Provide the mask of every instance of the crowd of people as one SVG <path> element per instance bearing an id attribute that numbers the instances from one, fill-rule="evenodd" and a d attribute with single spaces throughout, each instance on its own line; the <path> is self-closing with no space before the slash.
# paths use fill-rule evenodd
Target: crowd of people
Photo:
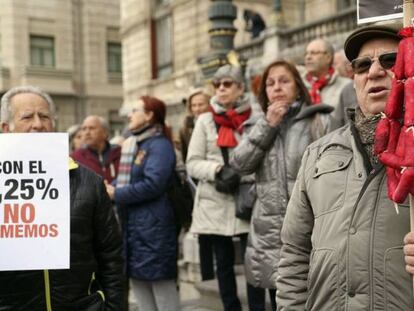
<path id="1" fill-rule="evenodd" d="M 358 29 L 348 36 L 343 50 L 336 52 L 328 39 L 318 38 L 309 43 L 304 54 L 304 70 L 285 59 L 275 60 L 254 77 L 254 92 L 249 91 L 240 67 L 224 64 L 212 77 L 213 95 L 202 88 L 192 88 L 186 101 L 186 115 L 176 140 L 166 122 L 166 104 L 155 96 L 138 97 L 128 116 L 126 136 L 116 144 L 110 143 L 110 127 L 104 117 L 88 115 L 81 124 L 68 128 L 70 140 L 71 248 L 70 270 L 0 272 L 0 310 L 127 310 L 129 285 L 141 311 L 180 311 L 179 287 L 177 283 L 178 227 L 174 204 L 168 192 L 180 161 L 185 165 L 186 178 L 195 188 L 191 225 L 187 231 L 197 237 L 202 280 L 217 279 L 224 311 L 242 311 L 235 274 L 236 247 L 233 242 L 239 241 L 246 279 L 246 292 L 250 311 L 265 311 L 268 292 L 271 310 L 413 310 L 414 232 L 410 232 L 409 203 L 402 203 L 398 215 L 387 195 L 387 186 L 384 166 L 373 151 L 375 129 L 380 119 L 391 91 L 391 82 L 400 38 L 396 29 L 386 26 L 366 26 Z M 54 130 L 55 108 L 51 97 L 37 87 L 14 87 L 1 98 L 1 126 L 4 133 L 35 132 L 50 132 Z"/>

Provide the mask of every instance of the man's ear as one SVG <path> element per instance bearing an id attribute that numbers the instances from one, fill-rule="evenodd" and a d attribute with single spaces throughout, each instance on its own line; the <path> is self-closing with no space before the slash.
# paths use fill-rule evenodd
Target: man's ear
<path id="1" fill-rule="evenodd" d="M 2 121 L 1 126 L 3 133 L 9 133 L 9 124 L 5 122 L 3 122 Z"/>

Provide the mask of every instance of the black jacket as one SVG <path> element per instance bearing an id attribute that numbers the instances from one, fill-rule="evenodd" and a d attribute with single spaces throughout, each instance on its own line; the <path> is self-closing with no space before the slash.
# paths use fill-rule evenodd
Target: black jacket
<path id="1" fill-rule="evenodd" d="M 81 166 L 70 171 L 70 209 L 71 214 L 70 237 L 70 269 L 61 270 L 27 271 L 20 271 L 0 272 L 0 311 L 52 311 L 88 311 L 109 310 L 117 311 L 122 310 L 123 284 L 122 270 L 123 266 L 123 261 L 121 253 L 122 243 L 118 225 L 114 216 L 112 207 L 101 178 L 91 171 Z"/>

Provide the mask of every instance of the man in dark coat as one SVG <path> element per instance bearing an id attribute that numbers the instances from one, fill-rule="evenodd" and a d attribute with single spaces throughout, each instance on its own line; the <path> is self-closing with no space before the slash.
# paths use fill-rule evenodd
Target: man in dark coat
<path id="1" fill-rule="evenodd" d="M 66 311 L 93 311 L 97 310 L 118 311 L 123 310 L 122 302 L 123 292 L 123 277 L 122 272 L 123 262 L 121 252 L 122 244 L 119 229 L 109 200 L 102 179 L 89 170 L 76 164 L 73 160 L 70 165 L 70 269 L 53 270 L 9 271 L 0 272 L 0 310 L 5 311 L 49 311 L 53 310 Z M 55 109 L 52 100 L 49 95 L 34 86 L 14 87 L 2 96 L 1 103 L 1 126 L 4 133 L 53 132 L 54 127 Z"/>

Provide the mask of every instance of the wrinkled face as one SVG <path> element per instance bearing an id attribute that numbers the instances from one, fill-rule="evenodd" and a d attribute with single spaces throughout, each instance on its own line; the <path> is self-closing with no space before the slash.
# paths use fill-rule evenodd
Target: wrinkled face
<path id="1" fill-rule="evenodd" d="M 106 131 L 97 117 L 91 116 L 92 117 L 87 117 L 84 121 L 82 125 L 83 142 L 91 148 L 94 149 L 98 149 L 107 141 L 108 135 Z"/>
<path id="2" fill-rule="evenodd" d="M 284 106 L 290 106 L 295 100 L 298 94 L 297 87 L 292 73 L 283 66 L 276 66 L 271 68 L 265 82 L 266 84 L 266 91 L 267 97 L 269 101 L 269 105 L 275 103 L 280 104 Z"/>
<path id="3" fill-rule="evenodd" d="M 231 108 L 237 101 L 239 97 L 243 94 L 244 89 L 243 85 L 238 84 L 230 78 L 223 78 L 219 80 L 214 82 L 215 92 L 216 97 L 218 101 L 222 105 L 227 108 Z"/>
<path id="4" fill-rule="evenodd" d="M 203 94 L 196 94 L 191 98 L 190 107 L 191 113 L 192 113 L 194 117 L 198 117 L 201 114 L 208 111 L 209 107 L 209 105 L 208 98 Z"/>
<path id="5" fill-rule="evenodd" d="M 330 66 L 332 59 L 332 55 L 329 54 L 326 48 L 324 41 L 318 39 L 309 43 L 306 49 L 305 56 L 305 65 L 307 72 L 317 77 L 327 72 Z"/>
<path id="6" fill-rule="evenodd" d="M 4 123 L 2 127 L 4 132 L 24 133 L 35 132 L 52 132 L 54 127 L 53 117 L 50 111 L 48 103 L 39 95 L 31 93 L 22 93 L 14 95 L 11 99 L 11 118 L 9 123 Z"/>
<path id="7" fill-rule="evenodd" d="M 152 113 L 147 113 L 144 109 L 144 102 L 140 99 L 132 110 L 128 115 L 128 129 L 130 130 L 134 130 L 138 129 L 142 127 L 150 122 L 152 117 Z"/>
<path id="8" fill-rule="evenodd" d="M 373 39 L 364 44 L 360 50 L 357 58 L 367 56 L 374 60 L 370 67 L 367 71 L 360 73 L 355 73 L 354 78 L 354 82 L 358 103 L 365 116 L 372 116 L 384 111 L 385 105 L 391 89 L 391 82 L 393 75 L 392 71 L 384 69 L 378 61 L 378 57 L 384 53 L 393 52 L 397 51 L 398 42 L 391 39 Z"/>

